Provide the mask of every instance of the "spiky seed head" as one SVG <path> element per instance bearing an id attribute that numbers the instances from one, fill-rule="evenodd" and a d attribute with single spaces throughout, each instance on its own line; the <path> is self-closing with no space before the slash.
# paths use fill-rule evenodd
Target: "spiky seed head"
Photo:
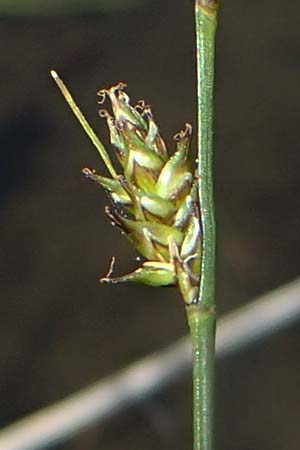
<path id="1" fill-rule="evenodd" d="M 176 147 L 172 156 L 168 156 L 167 150 L 149 106 L 140 100 L 135 107 L 131 106 L 129 98 L 125 91 L 126 84 L 120 83 L 108 89 L 103 89 L 98 92 L 101 105 L 107 97 L 111 102 L 112 114 L 103 109 L 99 111 L 100 116 L 106 119 L 110 134 L 110 140 L 115 149 L 122 173 L 112 178 L 104 177 L 87 168 L 83 170 L 85 176 L 99 184 L 108 192 L 112 206 L 106 208 L 106 213 L 110 221 L 121 229 L 146 261 L 132 273 L 113 278 L 110 273 L 99 281 L 107 283 L 130 282 L 147 284 L 154 286 L 178 285 L 186 304 L 191 304 L 197 301 L 201 256 L 201 235 L 198 198 L 198 180 L 191 167 L 189 155 L 192 131 L 192 127 L 187 123 L 185 129 L 174 136 Z"/>

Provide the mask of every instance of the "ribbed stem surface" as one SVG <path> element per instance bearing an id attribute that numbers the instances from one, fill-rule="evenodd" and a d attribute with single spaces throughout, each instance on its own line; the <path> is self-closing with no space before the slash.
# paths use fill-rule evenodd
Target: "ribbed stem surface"
<path id="1" fill-rule="evenodd" d="M 201 219 L 203 235 L 202 246 L 201 274 L 198 300 L 196 305 L 186 307 L 192 342 L 193 354 L 193 414 L 194 450 L 213 450 L 214 380 L 215 317 L 215 230 L 212 175 L 213 133 L 213 104 L 215 36 L 217 21 L 218 1 L 195 0 L 197 74 L 198 118 L 199 197 L 201 208 Z"/>
<path id="2" fill-rule="evenodd" d="M 198 156 L 199 164 L 198 168 L 199 174 L 199 196 L 201 208 L 201 218 L 203 230 L 202 258 L 201 269 L 201 278 L 199 296 L 199 303 L 204 307 L 210 308 L 214 304 L 215 250 L 215 229 L 212 174 L 213 136 L 213 100 L 214 78 L 214 63 L 215 35 L 217 19 L 217 10 L 208 10 L 202 7 L 199 2 L 196 2 L 195 10 L 196 26 L 196 46 L 197 68 L 198 112 Z"/>
<path id="3" fill-rule="evenodd" d="M 191 306 L 187 308 L 187 316 L 190 329 L 192 344 L 193 366 L 193 410 L 194 450 L 213 450 L 213 399 L 214 361 L 215 333 L 215 315 L 213 311 L 208 311 L 202 310 L 197 306 Z"/>

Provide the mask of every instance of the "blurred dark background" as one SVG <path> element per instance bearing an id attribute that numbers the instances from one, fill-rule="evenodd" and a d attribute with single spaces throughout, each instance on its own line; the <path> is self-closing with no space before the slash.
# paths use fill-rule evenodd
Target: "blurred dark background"
<path id="1" fill-rule="evenodd" d="M 48 14 L 2 16 L 0 31 L 1 53 L 0 101 L 1 167 L 0 187 L 1 221 L 0 275 L 1 279 L 0 372 L 1 426 L 59 399 L 159 348 L 187 332 L 182 302 L 176 290 L 126 286 L 107 287 L 98 284 L 97 277 L 106 272 L 111 255 L 117 256 L 117 272 L 124 273 L 135 266 L 135 253 L 104 216 L 105 195 L 81 175 L 81 168 L 87 166 L 105 171 L 97 153 L 71 114 L 49 75 L 53 67 L 60 73 L 101 138 L 108 143 L 106 125 L 98 118 L 96 90 L 121 81 L 127 82 L 132 102 L 144 97 L 150 103 L 166 141 L 173 146 L 172 137 L 188 120 L 194 124 L 196 118 L 193 8 L 190 0 L 148 0 L 126 9 L 124 0 L 123 8 L 87 14 Z M 218 310 L 221 314 L 247 302 L 256 295 L 274 288 L 300 274 L 299 229 L 300 222 L 299 131 L 300 3 L 286 4 L 278 0 L 225 0 L 221 11 L 217 40 L 215 147 L 215 189 L 218 226 Z M 217 364 L 217 450 L 298 450 L 300 445 L 299 325 Z M 133 408 L 101 426 L 96 426 L 56 448 L 62 450 L 191 449 L 191 382 L 188 376 L 140 407 Z"/>

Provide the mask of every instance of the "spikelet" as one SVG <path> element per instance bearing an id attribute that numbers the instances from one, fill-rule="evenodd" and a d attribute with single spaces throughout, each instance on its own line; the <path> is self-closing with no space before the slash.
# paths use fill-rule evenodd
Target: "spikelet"
<path id="1" fill-rule="evenodd" d="M 172 156 L 168 156 L 167 150 L 154 119 L 150 108 L 141 100 L 134 108 L 130 104 L 130 100 L 125 91 L 125 84 L 120 83 L 108 89 L 98 91 L 101 104 L 109 97 L 112 108 L 112 115 L 106 110 L 99 110 L 100 116 L 106 119 L 110 134 L 110 140 L 115 149 L 117 158 L 122 169 L 122 174 L 110 178 L 102 176 L 87 168 L 83 170 L 85 176 L 99 184 L 107 191 L 111 201 L 111 206 L 106 208 L 106 213 L 112 224 L 120 228 L 141 255 L 145 258 L 145 262 L 133 272 L 124 276 L 112 277 L 111 271 L 99 281 L 107 283 L 129 282 L 146 284 L 156 286 L 178 285 L 186 305 L 197 301 L 201 256 L 201 235 L 198 200 L 198 179 L 192 170 L 189 155 L 192 127 L 187 123 L 184 130 L 174 136 L 176 148 Z"/>

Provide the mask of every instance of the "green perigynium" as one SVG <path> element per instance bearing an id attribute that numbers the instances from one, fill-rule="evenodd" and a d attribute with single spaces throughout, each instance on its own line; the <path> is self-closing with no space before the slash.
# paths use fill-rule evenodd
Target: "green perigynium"
<path id="1" fill-rule="evenodd" d="M 120 175 L 114 170 L 110 170 L 111 177 L 105 177 L 88 168 L 83 170 L 85 176 L 102 186 L 107 191 L 112 204 L 106 208 L 106 213 L 112 224 L 120 228 L 141 255 L 146 259 L 133 273 L 112 278 L 110 270 L 108 275 L 100 279 L 101 282 L 110 283 L 126 282 L 141 283 L 156 286 L 178 285 L 184 300 L 187 305 L 197 302 L 201 257 L 201 237 L 198 196 L 198 179 L 192 167 L 189 155 L 192 129 L 188 123 L 184 130 L 174 136 L 176 147 L 174 153 L 169 156 L 164 142 L 155 123 L 150 107 L 140 100 L 135 107 L 130 105 L 130 100 L 125 91 L 125 84 L 119 83 L 118 85 L 99 91 L 100 103 L 104 102 L 106 98 L 110 99 L 112 112 L 103 109 L 99 111 L 100 116 L 106 119 L 110 134 L 110 141 L 115 149 L 120 166 Z M 79 113 L 74 111 L 76 105 L 63 83 L 55 73 L 54 78 L 77 117 Z"/>

